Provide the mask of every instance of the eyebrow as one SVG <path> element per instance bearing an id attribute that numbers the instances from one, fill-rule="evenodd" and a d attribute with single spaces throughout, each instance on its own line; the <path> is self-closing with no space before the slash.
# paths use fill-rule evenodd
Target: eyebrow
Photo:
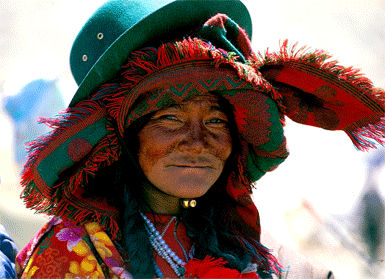
<path id="1" fill-rule="evenodd" d="M 215 106 L 211 106 L 210 109 L 210 110 L 215 111 L 219 111 L 225 113 L 224 109 L 218 105 L 213 105 Z"/>
<path id="2" fill-rule="evenodd" d="M 187 105 L 181 104 L 171 104 L 170 106 L 163 108 L 166 109 L 172 109 L 172 108 L 184 110 L 184 107 Z M 218 105 L 213 105 L 210 107 L 210 111 L 217 111 L 224 112 L 224 109 Z"/>
<path id="3" fill-rule="evenodd" d="M 164 109 L 171 109 L 169 108 L 183 109 L 183 105 L 181 104 L 172 104 L 163 108 Z"/>

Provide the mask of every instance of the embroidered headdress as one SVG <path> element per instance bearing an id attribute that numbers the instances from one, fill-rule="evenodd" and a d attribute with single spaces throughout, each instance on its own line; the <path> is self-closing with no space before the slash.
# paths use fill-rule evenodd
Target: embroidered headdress
<path id="1" fill-rule="evenodd" d="M 146 114 L 197 95 L 213 91 L 228 100 L 233 110 L 240 137 L 242 148 L 237 167 L 231 174 L 226 187 L 228 194 L 237 202 L 236 211 L 255 235 L 259 237 L 260 229 L 258 212 L 251 198 L 251 185 L 267 172 L 273 170 L 289 156 L 283 129 L 285 115 L 298 123 L 315 126 L 330 130 L 344 130 L 358 149 L 364 150 L 375 147 L 376 142 L 383 144 L 385 135 L 384 118 L 385 114 L 384 91 L 373 87 L 372 83 L 357 70 L 340 66 L 323 51 L 291 47 L 284 41 L 279 52 L 253 53 L 247 33 L 251 34 L 251 22 L 246 8 L 238 1 L 162 1 L 138 2 L 145 7 L 153 7 L 140 17 L 130 18 L 133 9 L 126 10 L 137 1 L 108 1 L 85 25 L 75 41 L 71 55 L 71 64 L 74 76 L 80 86 L 69 107 L 56 118 L 41 120 L 53 128 L 52 132 L 37 139 L 30 144 L 30 154 L 22 176 L 24 190 L 22 194 L 27 206 L 48 214 L 66 218 L 79 224 L 96 221 L 115 238 L 118 232 L 117 221 L 118 211 L 101 197 L 85 198 L 83 186 L 101 169 L 117 161 L 123 152 L 118 137 L 124 137 L 124 130 L 135 120 Z M 119 7 L 119 20 L 131 22 L 129 26 L 118 27 L 111 25 L 117 13 L 110 13 L 114 6 Z M 159 38 L 154 42 L 155 34 L 164 35 L 173 31 L 172 41 L 159 44 Z M 195 32 L 191 33 L 197 26 L 202 26 Z"/>

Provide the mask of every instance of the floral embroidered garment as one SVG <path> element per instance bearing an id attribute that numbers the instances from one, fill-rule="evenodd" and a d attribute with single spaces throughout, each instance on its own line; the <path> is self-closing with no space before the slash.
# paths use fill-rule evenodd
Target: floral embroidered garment
<path id="1" fill-rule="evenodd" d="M 81 226 L 75 226 L 71 222 L 57 218 L 54 218 L 44 226 L 19 253 L 16 260 L 16 268 L 19 278 L 64 278 L 68 279 L 77 278 L 133 278 L 124 267 L 124 263 L 117 249 L 107 234 L 102 230 L 98 224 L 94 222 Z"/>
<path id="2" fill-rule="evenodd" d="M 124 261 L 117 248 L 108 236 L 95 221 L 84 226 L 77 226 L 66 220 L 53 217 L 19 253 L 16 260 L 16 268 L 19 278 L 63 278 L 67 279 L 84 278 L 133 278 L 128 271 L 129 267 Z M 192 258 L 193 244 L 187 235 L 185 225 L 168 215 L 156 215 L 155 220 L 153 215 L 147 214 L 170 247 L 177 253 L 188 259 Z M 211 256 L 203 260 L 192 259 L 187 263 L 185 278 L 259 278 L 253 269 L 243 273 L 224 267 L 225 261 L 218 259 L 214 260 Z M 154 259 L 163 274 L 173 278 L 177 277 L 166 261 L 154 252 Z"/>

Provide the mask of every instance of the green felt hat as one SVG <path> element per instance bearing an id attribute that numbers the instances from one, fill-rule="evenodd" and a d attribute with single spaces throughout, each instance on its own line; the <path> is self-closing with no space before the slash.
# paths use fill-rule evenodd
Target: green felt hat
<path id="1" fill-rule="evenodd" d="M 163 42 L 177 38 L 181 38 L 197 28 L 209 18 L 218 13 L 226 14 L 237 23 L 251 36 L 252 30 L 251 18 L 247 9 L 240 0 L 110 0 L 100 7 L 88 20 L 79 33 L 73 44 L 70 56 L 70 64 L 72 73 L 79 87 L 70 104 L 72 106 L 89 97 L 99 86 L 113 77 L 117 73 L 132 51 L 150 43 Z"/>

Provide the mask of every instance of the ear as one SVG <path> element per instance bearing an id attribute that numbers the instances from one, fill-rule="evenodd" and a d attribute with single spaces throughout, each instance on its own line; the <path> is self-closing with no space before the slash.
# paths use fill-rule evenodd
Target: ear
<path id="1" fill-rule="evenodd" d="M 283 42 L 279 52 L 266 53 L 258 69 L 264 77 L 275 87 L 282 97 L 282 101 L 285 108 L 285 115 L 296 122 L 330 130 L 342 130 L 346 132 L 358 149 L 364 150 L 375 147 L 375 141 L 384 145 L 385 129 L 385 93 L 382 89 L 374 88 L 372 82 L 361 74 L 358 70 L 351 67 L 347 68 L 337 65 L 337 61 L 325 61 L 332 56 L 321 50 L 309 51 L 308 47 L 303 47 L 296 51 L 296 44 L 289 50 L 287 40 Z"/>

